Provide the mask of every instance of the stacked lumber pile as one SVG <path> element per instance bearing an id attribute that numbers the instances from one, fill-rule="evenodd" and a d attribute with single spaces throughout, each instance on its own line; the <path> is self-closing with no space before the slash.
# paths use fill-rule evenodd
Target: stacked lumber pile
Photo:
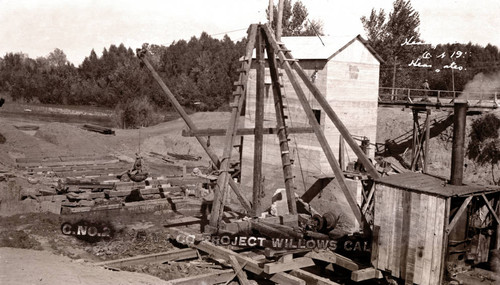
<path id="1" fill-rule="evenodd" d="M 142 182 L 123 182 L 116 180 L 101 182 L 88 179 L 67 179 L 65 183 L 58 186 L 59 195 L 48 196 L 44 199 L 52 199 L 61 200 L 62 213 L 72 213 L 105 210 L 128 209 L 132 207 L 141 208 L 141 211 L 171 210 L 173 206 L 177 209 L 182 208 L 180 204 L 190 204 L 194 207 L 190 210 L 199 210 L 199 206 L 202 202 L 193 202 L 199 199 L 201 192 L 199 188 L 205 186 L 206 188 L 209 183 L 206 179 L 196 177 L 174 178 L 149 178 Z"/>
<path id="2" fill-rule="evenodd" d="M 130 168 L 130 163 L 121 162 L 116 158 L 112 156 L 83 156 L 79 157 L 67 156 L 58 156 L 56 157 L 41 157 L 19 158 L 16 159 L 17 167 L 26 171 L 30 175 L 44 175 L 53 176 L 61 178 L 70 177 L 85 177 L 114 176 L 125 171 Z"/>

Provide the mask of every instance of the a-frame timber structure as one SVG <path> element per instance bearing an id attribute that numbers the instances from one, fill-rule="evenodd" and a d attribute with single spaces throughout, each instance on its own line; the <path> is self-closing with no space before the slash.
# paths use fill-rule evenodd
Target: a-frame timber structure
<path id="1" fill-rule="evenodd" d="M 290 81 L 309 122 L 311 128 L 305 128 L 292 132 L 313 132 L 318 140 L 339 185 L 356 219 L 365 231 L 369 232 L 370 228 L 360 208 L 351 193 L 345 181 L 344 174 L 316 118 L 299 80 L 303 82 L 320 106 L 330 119 L 361 162 L 369 175 L 374 179 L 379 178 L 379 174 L 364 152 L 358 145 L 318 88 L 311 82 L 310 78 L 282 42 L 277 41 L 271 28 L 265 24 L 252 24 L 248 31 L 248 39 L 245 54 L 240 60 L 241 64 L 238 81 L 234 83 L 235 88 L 233 100 L 230 105 L 231 111 L 229 123 L 225 132 L 225 136 L 223 153 L 220 159 L 207 144 L 206 138 L 202 137 L 204 130 L 198 130 L 165 84 L 155 71 L 147 59 L 145 50 L 139 50 L 138 55 L 145 64 L 186 123 L 191 133 L 195 136 L 219 171 L 217 182 L 214 192 L 214 197 L 209 229 L 214 232 L 218 231 L 228 193 L 228 187 L 232 188 L 245 210 L 253 216 L 259 216 L 259 194 L 261 189 L 263 134 L 276 134 L 279 140 L 284 180 L 290 214 L 297 214 L 295 188 L 288 143 L 288 137 L 292 129 L 287 126 L 284 113 L 282 86 L 279 80 L 281 69 L 285 71 Z M 232 178 L 230 174 L 230 161 L 236 138 L 240 135 L 255 135 L 253 195 L 252 204 L 246 199 L 238 185 Z M 237 129 L 247 93 L 246 87 L 254 49 L 256 49 L 257 73 L 257 97 L 256 120 L 254 129 Z M 263 110 L 264 82 L 266 61 L 271 73 L 273 95 L 276 117 L 276 129 L 263 129 L 264 114 Z M 263 57 L 266 51 L 267 59 Z"/>

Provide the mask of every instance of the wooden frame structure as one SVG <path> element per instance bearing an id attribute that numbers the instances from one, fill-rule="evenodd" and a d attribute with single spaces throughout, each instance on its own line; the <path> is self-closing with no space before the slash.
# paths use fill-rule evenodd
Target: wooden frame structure
<path id="1" fill-rule="evenodd" d="M 465 186 L 449 185 L 443 180 L 429 175 L 409 172 L 403 174 L 385 177 L 376 180 L 374 224 L 371 261 L 373 266 L 378 269 L 389 273 L 394 277 L 404 279 L 406 284 L 441 284 L 447 269 L 447 262 L 452 259 L 451 255 L 469 255 L 481 262 L 486 262 L 491 242 L 496 243 L 496 248 L 500 247 L 498 227 L 500 223 L 497 210 L 500 202 L 500 187 L 490 186 Z M 483 232 L 487 229 L 496 229 L 497 241 L 490 241 L 488 238 L 479 239 L 475 242 L 483 245 L 476 248 L 463 245 L 475 243 L 467 235 L 468 228 L 474 227 L 468 220 L 475 210 L 470 207 L 473 201 L 485 209 L 481 215 L 487 223 L 476 230 Z M 482 246 L 487 249 L 481 253 Z"/>
<path id="2" fill-rule="evenodd" d="M 251 24 L 248 31 L 248 39 L 245 54 L 241 59 L 241 67 L 238 81 L 234 83 L 235 88 L 233 100 L 230 104 L 231 114 L 228 126 L 225 132 L 223 156 L 219 159 L 201 135 L 207 134 L 207 130 L 198 130 L 165 84 L 148 61 L 145 50 L 138 50 L 138 55 L 143 61 L 181 116 L 220 172 L 214 192 L 214 198 L 210 220 L 211 231 L 217 232 L 219 228 L 229 186 L 233 189 L 244 208 L 255 216 L 260 214 L 259 195 L 261 188 L 263 134 L 276 133 L 279 139 L 285 186 L 290 214 L 296 214 L 296 207 L 295 188 L 288 143 L 288 135 L 292 132 L 314 132 L 342 191 L 358 223 L 363 226 L 365 231 L 369 232 L 370 228 L 360 208 L 351 194 L 345 181 L 343 172 L 322 130 L 308 101 L 304 91 L 299 83 L 299 78 L 303 81 L 320 106 L 337 128 L 344 139 L 355 153 L 369 175 L 374 179 L 380 176 L 368 158 L 355 141 L 320 91 L 312 82 L 300 65 L 283 43 L 277 41 L 270 27 L 265 24 Z M 255 136 L 253 196 L 252 204 L 247 200 L 229 173 L 230 167 L 229 163 L 236 137 L 243 133 Z M 310 128 L 296 130 L 288 127 L 285 120 L 282 87 L 279 81 L 280 69 L 285 71 L 309 120 Z M 255 128 L 247 130 L 238 129 L 238 125 L 246 95 L 246 87 L 254 48 L 256 49 L 257 71 L 257 108 Z M 263 128 L 263 116 L 264 76 L 266 60 L 263 55 L 265 50 L 267 54 L 267 64 L 270 70 L 277 124 L 275 130 L 267 130 Z"/>

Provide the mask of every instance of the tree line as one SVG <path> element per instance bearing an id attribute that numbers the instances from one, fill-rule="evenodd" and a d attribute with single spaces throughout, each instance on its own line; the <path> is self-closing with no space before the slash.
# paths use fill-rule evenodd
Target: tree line
<path id="1" fill-rule="evenodd" d="M 0 91 L 9 93 L 13 100 L 34 101 L 51 104 L 91 105 L 113 107 L 132 101 L 139 97 L 145 97 L 154 105 L 160 108 L 168 107 L 169 103 L 162 94 L 162 92 L 146 69 L 141 67 L 140 62 L 132 49 L 120 44 L 105 48 L 99 57 L 93 49 L 78 68 L 68 62 L 63 51 L 57 48 L 47 56 L 33 59 L 22 53 L 8 53 L 0 59 Z M 186 106 L 201 106 L 205 110 L 214 110 L 221 107 L 230 98 L 232 83 L 235 79 L 238 59 L 244 45 L 242 41 L 235 43 L 227 36 L 219 40 L 202 33 L 200 37 L 192 37 L 189 41 L 181 40 L 167 46 L 150 45 L 152 63 L 170 87 L 179 97 L 179 101 Z"/>
<path id="2" fill-rule="evenodd" d="M 8 53 L 0 59 L 0 92 L 8 92 L 14 100 L 37 101 L 43 103 L 105 106 L 113 108 L 127 105 L 139 98 L 151 103 L 156 108 L 168 108 L 170 104 L 150 75 L 140 64 L 132 49 L 120 44 L 105 48 L 99 57 L 93 49 L 78 67 L 68 62 L 63 51 L 57 48 L 47 56 L 33 59 L 22 53 Z M 487 74 L 500 70 L 500 55 L 498 47 L 489 44 L 485 47 L 470 43 L 441 44 L 434 46 L 425 44 L 418 31 L 420 23 L 419 14 L 412 7 L 410 1 L 396 0 L 392 11 L 387 14 L 382 10 L 372 10 L 370 15 L 361 18 L 370 44 L 384 60 L 380 68 L 380 86 L 389 87 L 419 88 L 424 79 L 428 79 L 432 89 L 461 91 L 476 74 L 483 73 Z M 238 58 L 244 54 L 245 39 L 234 43 L 227 35 L 221 39 L 216 39 L 204 32 L 198 37 L 176 41 L 167 46 L 151 44 L 149 48 L 153 65 L 183 106 L 199 110 L 218 110 L 227 106 L 233 90 L 233 82 L 237 80 Z M 306 7 L 299 1 L 286 0 L 284 4 L 283 23 L 283 36 L 289 36 L 323 34 L 321 21 L 309 21 Z"/>
<path id="3" fill-rule="evenodd" d="M 420 88 L 423 81 L 427 78 L 431 89 L 439 90 L 460 91 L 464 90 L 466 84 L 478 74 L 491 74 L 500 70 L 500 53 L 497 46 L 489 44 L 484 47 L 477 44 L 467 43 L 453 43 L 439 44 L 435 46 L 426 43 L 421 37 L 419 31 L 420 22 L 419 13 L 412 6 L 410 0 L 396 0 L 391 11 L 387 14 L 383 9 L 379 10 L 372 9 L 370 15 L 361 17 L 361 21 L 365 29 L 368 42 L 384 60 L 380 67 L 380 86 L 386 87 L 415 88 Z"/>

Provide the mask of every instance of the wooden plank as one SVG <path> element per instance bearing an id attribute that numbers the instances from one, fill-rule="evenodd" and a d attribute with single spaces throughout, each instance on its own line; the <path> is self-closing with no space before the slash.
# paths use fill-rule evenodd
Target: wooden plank
<path id="1" fill-rule="evenodd" d="M 297 269 L 292 271 L 291 270 L 290 275 L 291 275 L 304 280 L 305 281 L 307 285 L 339 285 L 339 283 L 337 283 L 328 279 L 306 271 L 301 269 Z"/>
<path id="2" fill-rule="evenodd" d="M 393 261 L 395 257 L 394 252 L 396 251 L 396 247 L 399 247 L 399 244 L 395 245 L 395 241 L 396 221 L 395 215 L 397 206 L 397 195 L 400 191 L 395 188 L 389 188 L 387 191 L 389 195 L 388 196 L 386 202 L 388 212 L 386 216 L 387 220 L 386 219 L 387 227 L 387 235 L 388 239 L 387 240 L 388 249 L 387 258 L 388 256 L 387 263 L 387 269 L 391 272 L 396 270 L 397 266 L 395 266 Z"/>
<path id="3" fill-rule="evenodd" d="M 234 272 L 231 268 L 227 270 L 219 271 L 198 275 L 182 278 L 167 281 L 166 285 L 167 284 L 172 285 L 211 285 L 223 283 L 230 281 L 234 278 Z"/>
<path id="4" fill-rule="evenodd" d="M 426 194 L 420 194 L 415 192 L 411 192 L 410 220 L 410 224 L 408 246 L 406 264 L 405 284 L 411 285 L 414 283 L 415 263 L 418 244 L 419 233 L 420 212 L 420 204 L 421 196 Z"/>
<path id="5" fill-rule="evenodd" d="M 408 248 L 409 237 L 410 233 L 411 207 L 411 192 L 404 189 L 402 195 L 403 215 L 403 219 L 402 236 L 401 243 L 400 266 L 400 277 L 406 276 L 406 271 Z"/>
<path id="6" fill-rule="evenodd" d="M 264 264 L 264 272 L 268 274 L 272 274 L 280 272 L 286 271 L 303 268 L 305 267 L 314 266 L 315 264 L 311 258 L 307 257 L 300 257 L 287 262 L 280 262 L 270 263 Z"/>
<path id="7" fill-rule="evenodd" d="M 225 136 L 227 129 L 215 129 L 207 128 L 209 129 L 186 130 L 182 130 L 182 136 L 186 137 L 203 136 Z M 313 129 L 310 127 L 289 127 L 286 131 L 290 134 L 297 134 L 314 133 Z M 236 135 L 240 136 L 251 135 L 255 135 L 255 128 L 240 128 L 236 130 Z M 263 128 L 263 135 L 276 135 L 278 132 L 278 128 Z"/>
<path id="8" fill-rule="evenodd" d="M 431 285 L 430 280 L 431 274 L 431 270 L 433 251 L 434 229 L 436 221 L 436 209 L 437 197 L 428 195 L 428 202 L 426 219 L 425 238 L 425 242 L 423 252 L 423 264 L 421 282 L 422 285 Z"/>
<path id="9" fill-rule="evenodd" d="M 164 263 L 168 261 L 177 260 L 182 260 L 196 258 L 198 257 L 197 253 L 195 249 L 187 248 L 182 249 L 178 249 L 170 251 L 146 255 L 141 255 L 128 258 L 124 258 L 120 259 L 107 261 L 96 263 L 93 265 L 102 266 L 110 266 L 114 267 L 119 266 L 131 266 L 143 264 L 156 263 Z"/>
<path id="10" fill-rule="evenodd" d="M 309 189 L 307 189 L 301 197 L 302 200 L 307 203 L 310 203 L 313 199 L 315 197 L 335 178 L 332 177 L 328 177 L 324 178 L 320 178 L 316 181 L 314 183 Z"/>
<path id="11" fill-rule="evenodd" d="M 434 229 L 433 250 L 430 280 L 430 284 L 440 284 L 440 271 L 442 262 L 446 262 L 445 261 L 442 255 L 443 241 L 444 227 L 445 211 L 445 199 L 441 198 L 437 198 L 436 203 L 436 221 Z"/>
<path id="12" fill-rule="evenodd" d="M 396 205 L 396 211 L 394 215 L 395 223 L 393 244 L 392 273 L 391 271 L 392 276 L 399 278 L 400 276 L 400 269 L 401 271 L 400 265 L 401 251 L 402 249 L 401 244 L 402 240 L 403 218 L 403 200 L 402 202 L 403 193 L 401 189 L 396 192 L 396 197 L 395 201 Z"/>
<path id="13" fill-rule="evenodd" d="M 467 197 L 458 210 L 452 220 L 446 227 L 446 233 L 449 234 L 453 229 L 463 213 L 466 209 L 473 197 L 474 196 L 471 196 Z"/>
<path id="14" fill-rule="evenodd" d="M 423 260 L 425 244 L 426 233 L 428 205 L 429 203 L 429 195 L 421 194 L 420 197 L 420 210 L 419 208 L 420 217 L 418 225 L 415 229 L 414 234 L 418 235 L 417 236 L 417 245 L 415 259 L 415 265 L 414 276 L 413 283 L 420 284 L 422 280 L 423 270 L 423 264 L 424 260 Z"/>
<path id="15" fill-rule="evenodd" d="M 359 264 L 354 261 L 350 259 L 339 254 L 334 253 L 330 251 L 324 250 L 319 250 L 318 252 L 314 251 L 309 252 L 304 256 L 319 260 L 336 264 L 351 271 L 354 271 L 359 269 Z"/>
<path id="16" fill-rule="evenodd" d="M 383 194 L 384 189 L 383 185 L 375 184 L 376 189 L 375 193 L 374 202 L 374 229 L 376 228 L 378 229 L 377 233 L 373 232 L 372 249 L 372 255 L 371 260 L 372 264 L 375 268 L 382 269 L 379 263 L 381 252 L 380 254 L 381 238 L 381 233 L 384 229 L 382 224 L 383 208 L 383 197 L 382 192 Z M 376 251 L 373 250 L 374 244 L 376 247 Z"/>
<path id="17" fill-rule="evenodd" d="M 388 243 L 389 238 L 388 227 L 388 219 L 393 219 L 389 214 L 387 200 L 389 196 L 389 187 L 380 185 L 379 190 L 378 196 L 380 203 L 379 207 L 380 221 L 379 219 L 380 227 L 379 238 L 378 253 L 379 251 L 378 258 L 378 268 L 383 270 L 387 270 L 388 252 L 388 247 L 390 246 Z"/>
<path id="18" fill-rule="evenodd" d="M 239 281 L 241 285 L 250 285 L 250 283 L 248 279 L 247 278 L 246 274 L 236 259 L 236 257 L 232 255 L 229 255 L 229 261 L 232 266 Z"/>
<path id="19" fill-rule="evenodd" d="M 441 255 L 442 259 L 440 270 L 439 283 L 443 282 L 444 278 L 445 271 L 447 270 L 447 260 L 448 252 L 449 236 L 447 232 L 446 233 L 446 228 L 449 222 L 450 217 L 451 201 L 452 197 L 448 197 L 445 201 L 445 215 L 443 221 L 443 232 L 442 251 Z M 486 249 L 486 253 L 490 250 Z M 483 261 L 487 262 L 487 258 Z"/>
<path id="20" fill-rule="evenodd" d="M 370 267 L 351 272 L 351 280 L 356 281 L 354 282 L 359 282 L 371 279 L 379 279 L 383 278 L 383 275 L 381 271 L 375 268 L 371 267 Z"/>
<path id="21" fill-rule="evenodd" d="M 500 226 L 500 220 L 495 211 L 489 202 L 486 196 L 482 192 L 481 196 L 483 199 L 486 205 L 490 212 L 493 216 L 498 226 L 499 224 Z"/>

